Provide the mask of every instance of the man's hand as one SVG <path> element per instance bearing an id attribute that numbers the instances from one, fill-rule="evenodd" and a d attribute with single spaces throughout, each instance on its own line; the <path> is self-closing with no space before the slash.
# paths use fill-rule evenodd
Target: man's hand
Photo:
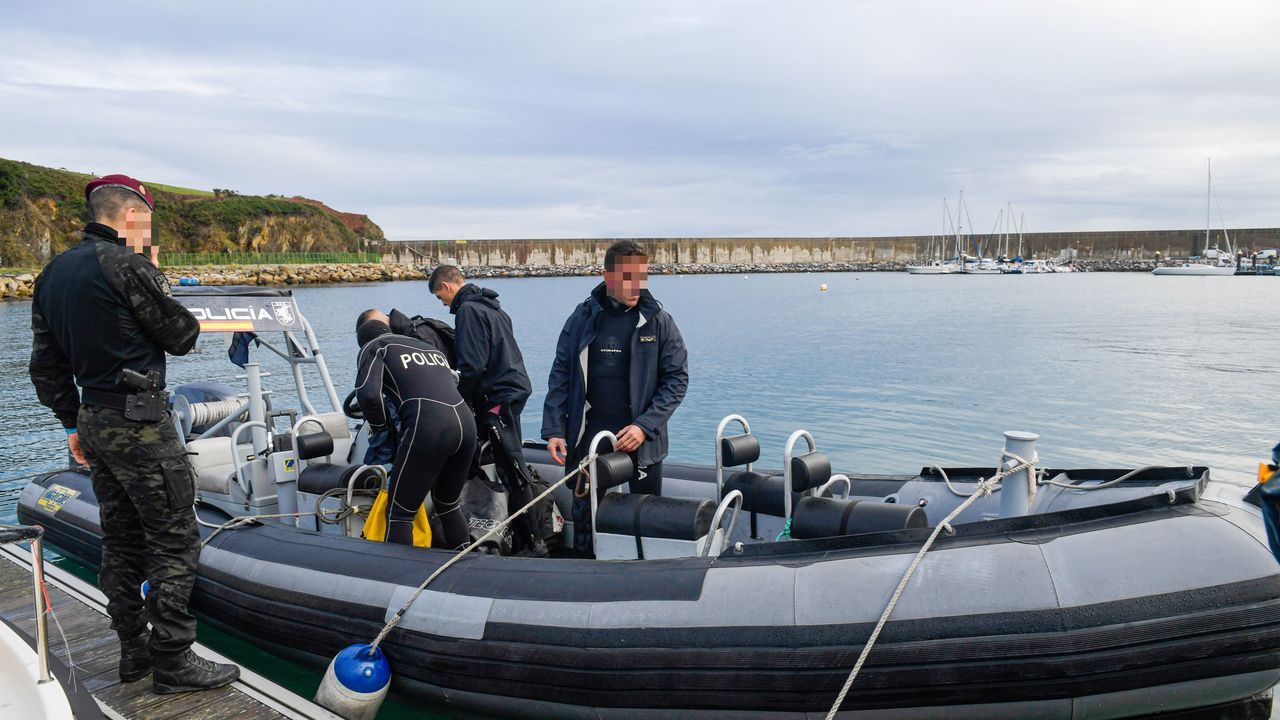
<path id="1" fill-rule="evenodd" d="M 616 433 L 617 441 L 615 446 L 615 450 L 628 453 L 637 450 L 645 441 L 646 437 L 644 431 L 638 426 L 633 424 L 625 427 Z"/>
<path id="2" fill-rule="evenodd" d="M 78 432 L 74 432 L 67 435 L 69 449 L 74 459 L 81 465 L 85 467 L 90 467 L 84 455 L 78 436 Z"/>
<path id="3" fill-rule="evenodd" d="M 567 444 L 564 438 L 548 438 L 548 449 L 553 460 L 560 465 L 564 465 L 567 459 Z"/>

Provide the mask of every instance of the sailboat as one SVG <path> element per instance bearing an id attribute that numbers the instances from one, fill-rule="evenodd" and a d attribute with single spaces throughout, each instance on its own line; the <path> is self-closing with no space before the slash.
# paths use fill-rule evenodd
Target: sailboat
<path id="1" fill-rule="evenodd" d="M 1192 258 L 1178 266 L 1166 267 L 1158 267 L 1153 270 L 1153 275 L 1206 276 L 1233 276 L 1236 271 L 1236 262 L 1234 254 L 1231 250 L 1229 237 L 1223 222 L 1223 234 L 1229 248 L 1224 252 L 1216 243 L 1210 249 L 1211 221 L 1211 210 L 1213 195 L 1211 164 L 1211 157 L 1207 161 L 1208 177 L 1206 195 L 1206 220 L 1205 247 L 1200 258 Z"/>
<path id="2" fill-rule="evenodd" d="M 1001 274 L 999 268 L 994 259 L 984 256 L 984 247 L 972 233 L 973 221 L 967 210 L 963 200 L 963 190 L 961 190 L 956 217 L 957 221 L 956 234 L 957 254 L 961 263 L 962 273 L 972 275 L 996 275 Z M 970 256 L 963 249 L 963 218 L 968 218 L 971 229 L 969 239 L 978 256 Z"/>
<path id="3" fill-rule="evenodd" d="M 945 248 L 948 224 L 951 220 L 946 198 L 943 197 L 943 211 L 944 215 L 943 234 L 935 244 L 935 238 L 931 237 L 927 253 L 928 260 L 924 264 L 918 265 L 908 265 L 906 269 L 909 274 L 918 275 L 936 275 L 951 274 L 959 271 L 954 263 L 944 262 L 941 257 L 945 252 Z"/>

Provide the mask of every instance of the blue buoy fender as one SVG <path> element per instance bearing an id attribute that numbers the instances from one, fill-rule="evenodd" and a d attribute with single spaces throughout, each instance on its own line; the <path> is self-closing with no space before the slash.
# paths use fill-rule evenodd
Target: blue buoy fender
<path id="1" fill-rule="evenodd" d="M 382 651 L 367 644 L 354 644 L 345 648 L 337 654 L 331 663 L 317 691 L 315 702 L 348 720 L 373 720 L 388 691 L 391 679 L 390 665 Z"/>

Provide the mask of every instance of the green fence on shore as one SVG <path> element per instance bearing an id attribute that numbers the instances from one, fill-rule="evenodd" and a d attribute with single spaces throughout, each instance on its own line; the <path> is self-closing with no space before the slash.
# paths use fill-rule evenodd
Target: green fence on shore
<path id="1" fill-rule="evenodd" d="M 338 252 L 304 253 L 172 253 L 162 252 L 159 259 L 162 266 L 208 266 L 284 264 L 336 264 L 381 263 L 382 255 L 378 253 L 354 253 Z"/>

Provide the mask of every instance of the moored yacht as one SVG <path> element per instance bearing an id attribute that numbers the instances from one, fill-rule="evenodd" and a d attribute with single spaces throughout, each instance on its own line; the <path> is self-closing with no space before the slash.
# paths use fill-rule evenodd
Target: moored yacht
<path id="1" fill-rule="evenodd" d="M 1236 274 L 1236 261 L 1224 223 L 1222 232 L 1228 247 L 1224 252 L 1216 243 L 1210 248 L 1211 232 L 1211 219 L 1210 212 L 1212 204 L 1213 189 L 1211 167 L 1211 159 L 1207 159 L 1206 219 L 1205 246 L 1201 256 L 1191 258 L 1177 266 L 1164 266 L 1155 268 L 1152 274 L 1160 276 L 1232 276 Z"/>

